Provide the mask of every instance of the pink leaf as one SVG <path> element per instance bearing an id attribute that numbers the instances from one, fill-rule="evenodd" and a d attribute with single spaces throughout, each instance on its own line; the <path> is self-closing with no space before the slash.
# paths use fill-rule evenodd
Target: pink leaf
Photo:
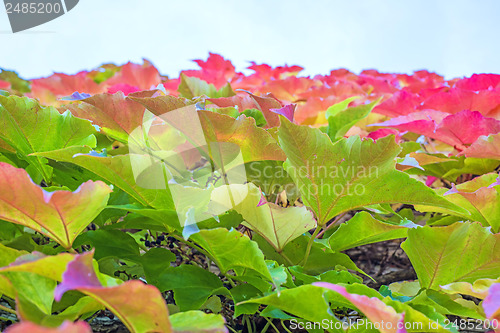
<path id="1" fill-rule="evenodd" d="M 387 305 L 377 298 L 363 295 L 352 294 L 348 292 L 345 287 L 325 282 L 314 282 L 313 285 L 329 289 L 338 293 L 348 300 L 368 318 L 371 322 L 380 326 L 380 332 L 385 333 L 406 333 L 406 329 L 398 329 L 398 326 L 403 327 L 405 326 L 400 324 L 404 322 L 404 314 L 397 313 L 393 308 Z"/>
<path id="2" fill-rule="evenodd" d="M 279 109 L 270 109 L 270 111 L 281 115 L 285 117 L 292 122 L 293 122 L 294 118 L 295 108 L 296 108 L 296 104 L 288 104 L 290 105 L 285 105 L 285 106 Z"/>
<path id="3" fill-rule="evenodd" d="M 482 135 L 494 134 L 500 132 L 500 121 L 492 118 L 486 118 L 478 112 L 465 110 L 452 115 L 448 115 L 443 112 L 432 110 L 424 110 L 426 111 L 415 112 L 405 116 L 397 117 L 385 122 L 371 125 L 369 126 L 384 126 L 396 128 L 401 131 L 408 131 L 424 135 L 441 141 L 462 150 L 468 145 L 473 143 Z"/>
<path id="4" fill-rule="evenodd" d="M 126 96 L 134 92 L 140 91 L 140 89 L 138 87 L 129 85 L 130 84 L 126 84 L 120 83 L 122 84 L 116 84 L 108 88 L 108 93 L 113 94 L 117 93 L 119 91 L 124 92 L 122 93 Z"/>
<path id="5" fill-rule="evenodd" d="M 117 286 L 106 287 L 102 286 L 98 279 L 94 270 L 92 261 L 93 251 L 76 256 L 74 260 L 68 264 L 67 269 L 63 276 L 62 282 L 57 286 L 54 294 L 56 300 L 60 300 L 62 296 L 66 291 L 77 290 L 93 298 L 105 306 L 117 316 L 131 332 L 163 332 L 168 333 L 172 332 L 168 311 L 164 298 L 160 292 L 156 287 L 144 284 L 143 282 L 136 280 L 131 280 Z"/>
<path id="6" fill-rule="evenodd" d="M 483 300 L 482 306 L 487 318 L 493 323 L 499 324 L 500 320 L 500 283 L 496 283 L 489 288 L 487 297 Z M 496 332 L 500 332 L 500 328 L 497 329 Z"/>

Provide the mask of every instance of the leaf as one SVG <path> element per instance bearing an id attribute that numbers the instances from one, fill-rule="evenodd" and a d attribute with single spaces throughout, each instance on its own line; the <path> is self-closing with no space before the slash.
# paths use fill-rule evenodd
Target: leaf
<path id="1" fill-rule="evenodd" d="M 284 160 L 285 157 L 282 151 L 270 134 L 263 129 L 256 126 L 255 119 L 242 115 L 236 119 L 229 116 L 208 111 L 197 111 L 194 105 L 184 108 L 176 110 L 166 101 L 166 97 L 149 98 L 134 99 L 142 104 L 149 110 L 183 134 L 195 148 L 200 148 L 206 151 L 208 145 L 215 143 L 230 143 L 236 145 L 241 151 L 243 160 L 246 162 L 264 160 Z M 158 146 L 166 146 L 160 142 Z M 150 131 L 147 135 L 154 136 Z"/>
<path id="2" fill-rule="evenodd" d="M 95 130 L 89 121 L 73 117 L 70 113 L 59 114 L 56 109 L 49 107 L 41 107 L 36 100 L 23 97 L 12 96 L 6 97 L 0 95 L 0 126 L 2 130 L 0 134 L 0 139 L 15 150 L 18 156 L 33 165 L 47 183 L 50 184 L 52 175 L 52 168 L 47 165 L 46 159 L 38 156 L 28 156 L 33 153 L 48 151 L 79 145 L 87 145 L 95 148 L 96 143 Z"/>
<path id="3" fill-rule="evenodd" d="M 472 282 L 481 278 L 497 278 L 500 270 L 500 234 L 493 235 L 488 229 L 484 228 L 478 223 L 456 223 L 445 227 L 424 227 L 409 230 L 407 240 L 401 246 L 408 256 L 417 274 L 421 287 L 438 290 L 440 285 L 445 285 L 454 282 Z"/>
<path id="4" fill-rule="evenodd" d="M 89 119 L 96 125 L 98 125 L 103 133 L 111 136 L 125 144 L 128 140 L 128 136 L 132 131 L 143 123 L 144 118 L 145 108 L 131 98 L 125 96 L 121 91 L 114 94 L 98 94 L 82 100 L 81 103 L 70 104 L 61 107 L 60 110 L 69 110 L 74 116 L 85 119 Z M 135 94 L 135 97 L 151 97 L 156 91 L 146 91 Z"/>
<path id="5" fill-rule="evenodd" d="M 270 111 L 283 116 L 287 118 L 290 122 L 293 122 L 294 120 L 294 115 L 296 107 L 296 104 L 289 104 L 282 107 L 283 108 L 275 109 L 270 109 Z"/>
<path id="6" fill-rule="evenodd" d="M 347 133 L 349 129 L 353 126 L 360 120 L 366 117 L 380 101 L 379 99 L 369 104 L 360 105 L 355 107 L 347 108 L 343 110 L 338 110 L 333 111 L 332 106 L 327 110 L 326 115 L 328 122 L 327 133 L 330 138 L 333 142 L 343 137 Z"/>
<path id="7" fill-rule="evenodd" d="M 37 231 L 53 239 L 67 249 L 71 248 L 72 243 L 81 231 L 105 208 L 111 189 L 102 182 L 89 181 L 81 185 L 75 192 L 65 191 L 48 192 L 32 183 L 25 171 L 4 163 L 0 163 L 0 186 L 5 190 L 0 193 L 0 218 L 10 222 L 22 225 Z"/>
<path id="8" fill-rule="evenodd" d="M 448 315 L 453 315 L 468 318 L 474 318 L 479 320 L 483 320 L 485 319 L 484 315 L 480 314 L 481 312 L 478 306 L 472 301 L 463 299 L 460 295 L 451 295 L 432 290 L 424 290 L 411 300 L 411 305 L 421 304 L 433 307 L 440 313 Z"/>
<path id="9" fill-rule="evenodd" d="M 200 267 L 191 265 L 182 265 L 177 267 L 170 267 L 164 270 L 161 274 L 157 276 L 158 282 L 157 286 L 161 292 L 168 290 L 173 290 L 174 294 L 175 304 L 179 307 L 181 311 L 195 310 L 199 309 L 207 300 L 211 295 L 228 294 L 221 281 L 216 275 Z"/>
<path id="10" fill-rule="evenodd" d="M 227 333 L 228 331 L 225 325 L 225 321 L 222 316 L 213 314 L 207 314 L 201 311 L 187 311 L 174 314 L 170 316 L 173 332 L 178 333 Z"/>
<path id="11" fill-rule="evenodd" d="M 161 209 L 174 209 L 172 198 L 166 184 L 160 180 L 156 180 L 157 188 L 152 189 L 141 187 L 137 182 L 131 160 L 132 159 L 140 171 L 140 166 L 148 166 L 151 158 L 146 155 L 119 155 L 111 157 L 105 157 L 92 155 L 90 147 L 73 147 L 71 148 L 36 154 L 58 161 L 72 163 L 84 168 L 96 174 L 126 192 L 144 206 L 149 206 Z"/>
<path id="12" fill-rule="evenodd" d="M 183 73 L 181 73 L 180 77 L 181 81 L 178 90 L 182 97 L 189 98 L 189 99 L 200 96 L 204 95 L 210 98 L 230 97 L 235 95 L 229 83 L 224 86 L 218 90 L 214 85 L 207 82 L 196 77 L 190 77 Z"/>
<path id="13" fill-rule="evenodd" d="M 484 299 L 488 294 L 488 290 L 492 285 L 496 283 L 500 283 L 500 278 L 496 279 L 476 279 L 473 283 L 463 282 L 456 282 L 449 284 L 440 286 L 441 291 L 450 294 L 458 294 L 469 295 L 480 299 Z"/>
<path id="14" fill-rule="evenodd" d="M 47 256 L 39 252 L 35 252 L 18 257 L 14 262 L 7 266 L 0 268 L 0 274 L 11 272 L 27 272 L 36 274 L 56 281 L 61 281 L 63 272 L 64 272 L 68 263 L 73 259 L 73 255 L 67 253 L 63 253 L 53 256 Z M 12 252 L 12 249 L 8 250 Z M 24 253 L 20 251 L 19 253 Z"/>
<path id="15" fill-rule="evenodd" d="M 243 185 L 236 185 L 222 186 L 217 188 L 212 192 L 211 207 L 217 207 L 216 211 L 220 210 L 225 211 L 231 208 L 241 214 L 247 226 L 267 240 L 278 252 L 282 252 L 283 249 L 288 243 L 316 226 L 316 222 L 311 213 L 306 207 L 290 207 L 286 208 L 270 203 L 259 204 L 263 193 L 253 184 L 245 184 Z M 239 202 L 233 207 L 233 202 Z"/>
<path id="16" fill-rule="evenodd" d="M 69 95 L 76 91 L 92 94 L 96 94 L 104 91 L 104 87 L 97 85 L 86 70 L 73 75 L 69 75 L 61 73 L 55 73 L 49 77 L 31 80 L 31 84 L 32 96 L 40 101 L 43 105 L 56 104 L 56 99 Z"/>
<path id="17" fill-rule="evenodd" d="M 443 194 L 450 201 L 466 209 L 470 212 L 466 217 L 479 222 L 484 226 L 491 226 L 494 232 L 500 232 L 500 194 L 498 185 L 500 185 L 500 175 L 493 173 L 483 175 L 472 180 L 458 185 L 453 185 L 452 189 Z"/>
<path id="18" fill-rule="evenodd" d="M 281 146 L 287 156 L 284 166 L 288 173 L 294 180 L 302 195 L 303 202 L 314 211 L 319 225 L 323 225 L 337 215 L 364 206 L 380 203 L 399 203 L 414 204 L 425 203 L 429 205 L 448 208 L 452 210 L 462 211 L 460 208 L 437 195 L 429 188 L 422 183 L 395 169 L 395 159 L 401 150 L 391 135 L 375 141 L 369 140 L 362 140 L 356 136 L 340 140 L 333 145 L 327 135 L 318 130 L 305 126 L 295 125 L 281 117 L 281 126 L 278 132 Z"/>
<path id="19" fill-rule="evenodd" d="M 448 144 L 460 150 L 467 148 L 467 146 L 475 142 L 480 136 L 485 135 L 500 133 L 500 121 L 493 118 L 486 118 L 480 112 L 466 110 L 450 115 L 441 111 L 429 110 L 424 111 L 415 112 L 408 115 L 397 117 L 382 123 L 371 124 L 370 126 L 383 126 L 396 128 L 400 131 L 409 131 L 433 138 Z M 462 124 L 468 124 L 465 128 Z"/>
<path id="20" fill-rule="evenodd" d="M 463 155 L 467 157 L 481 158 L 494 159 L 500 160 L 500 133 L 496 134 L 491 134 L 487 136 L 479 136 L 477 140 L 471 144 L 468 148 L 462 151 L 459 155 Z"/>
<path id="21" fill-rule="evenodd" d="M 341 224 L 340 226 L 328 239 L 330 247 L 333 251 L 342 251 L 359 246 L 394 239 L 405 238 L 409 229 L 418 227 L 414 224 L 404 220 L 401 222 L 408 222 L 405 224 L 395 225 L 393 224 L 385 223 L 374 218 L 368 212 L 358 212 L 355 216 L 345 223 Z"/>
<path id="22" fill-rule="evenodd" d="M 489 288 L 488 293 L 482 304 L 485 313 L 487 318 L 491 320 L 493 324 L 494 323 L 500 321 L 500 284 L 494 284 Z M 496 327 L 498 332 L 499 327 Z"/>
<path id="23" fill-rule="evenodd" d="M 322 322 L 323 320 L 327 320 L 327 322 L 333 321 L 335 323 L 339 321 L 332 315 L 327 298 L 325 298 L 324 292 L 321 288 L 311 285 L 304 285 L 291 289 L 282 290 L 280 294 L 274 293 L 270 295 L 258 298 L 254 298 L 240 303 L 239 304 L 257 303 L 276 307 L 286 312 L 303 319 L 313 322 Z M 340 329 L 338 330 L 331 330 L 331 332 L 344 332 Z"/>
<path id="24" fill-rule="evenodd" d="M 59 301 L 64 293 L 71 290 L 77 290 L 95 299 L 105 306 L 116 315 L 129 330 L 134 333 L 159 332 L 172 332 L 171 325 L 168 318 L 168 312 L 165 301 L 159 291 L 155 287 L 146 285 L 140 281 L 135 280 L 126 282 L 117 286 L 107 287 L 103 287 L 97 277 L 92 264 L 92 252 L 88 252 L 77 256 L 68 265 L 66 270 L 63 275 L 62 281 L 57 287 L 54 294 L 56 301 Z"/>
<path id="25" fill-rule="evenodd" d="M 478 111 L 485 116 L 491 116 L 500 103 L 500 95 L 497 91 L 485 89 L 476 92 L 457 88 L 453 88 L 442 91 L 438 91 L 427 98 L 423 102 L 419 107 L 422 109 L 430 109 L 439 110 L 451 114 L 456 114 L 464 110 Z"/>
<path id="26" fill-rule="evenodd" d="M 314 240 L 306 265 L 303 265 L 304 273 L 308 274 L 317 275 L 337 268 L 337 266 L 356 271 L 362 274 L 367 275 L 363 271 L 359 269 L 349 257 L 348 255 L 331 251 L 327 246 Z M 284 260 L 283 256 L 273 248 L 258 235 L 254 235 L 254 239 L 258 242 L 259 246 L 264 253 L 267 259 L 274 260 L 281 264 L 289 266 L 302 264 L 310 236 L 311 235 L 305 234 L 290 242 L 284 249 L 282 253 L 288 259 Z"/>
<path id="27" fill-rule="evenodd" d="M 141 90 L 146 90 L 156 88 L 161 82 L 161 78 L 157 69 L 147 60 L 143 59 L 143 64 L 136 64 L 129 62 L 126 64 L 119 67 L 117 72 L 115 72 L 113 76 L 103 83 L 109 86 L 113 86 L 119 84 L 125 84 L 137 87 Z"/>
<path id="28" fill-rule="evenodd" d="M 99 230 L 90 230 L 81 235 L 77 241 L 81 247 L 82 243 L 91 245 L 95 250 L 94 259 L 99 260 L 108 257 L 116 257 L 133 261 L 137 261 L 140 256 L 139 246 L 132 236 L 122 231 L 114 230 L 97 229 Z"/>
<path id="29" fill-rule="evenodd" d="M 217 228 L 218 229 L 203 230 L 191 236 L 193 241 L 200 245 L 210 255 L 217 265 L 222 273 L 226 274 L 229 270 L 234 269 L 237 275 L 243 275 L 247 269 L 253 270 L 268 281 L 272 281 L 271 275 L 264 260 L 264 256 L 256 243 L 252 241 L 247 237 L 235 230 L 228 231 L 227 229 Z"/>
<path id="30" fill-rule="evenodd" d="M 11 71 L 3 69 L 0 68 L 0 80 L 10 83 L 10 85 L 11 89 L 15 90 L 21 93 L 25 93 L 30 92 L 30 82 L 19 77 L 17 73 L 15 71 Z"/>
<path id="31" fill-rule="evenodd" d="M 325 282 L 314 282 L 313 285 L 319 287 L 330 289 L 338 293 L 344 297 L 358 309 L 373 323 L 378 326 L 381 333 L 404 333 L 408 332 L 403 328 L 398 330 L 398 325 L 404 324 L 404 314 L 397 313 L 392 307 L 388 306 L 378 298 L 373 297 L 371 298 L 364 295 L 358 295 L 347 292 L 346 287 Z"/>
<path id="32" fill-rule="evenodd" d="M 88 323 L 84 321 L 70 322 L 72 321 L 66 321 L 57 328 L 48 328 L 37 325 L 33 323 L 27 322 L 23 322 L 15 324 L 7 328 L 4 332 L 7 333 L 24 333 L 28 332 L 33 333 L 92 333 L 92 329 Z"/>

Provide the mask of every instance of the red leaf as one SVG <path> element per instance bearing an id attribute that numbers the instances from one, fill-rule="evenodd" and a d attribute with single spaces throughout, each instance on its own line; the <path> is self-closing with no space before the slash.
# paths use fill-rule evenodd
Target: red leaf
<path id="1" fill-rule="evenodd" d="M 5 89 L 3 90 L 10 89 L 11 86 L 10 82 L 0 80 L 0 89 Z"/>
<path id="2" fill-rule="evenodd" d="M 374 108 L 374 112 L 375 112 L 389 116 L 407 115 L 416 111 L 417 106 L 420 104 L 422 99 L 417 95 L 410 92 L 406 90 L 402 90 L 393 94 L 390 98 Z"/>
<path id="3" fill-rule="evenodd" d="M 500 90 L 484 90 L 477 92 L 457 88 L 453 88 L 448 91 L 442 91 L 435 94 L 426 99 L 419 108 L 422 110 L 427 109 L 433 109 L 448 113 L 454 114 L 464 110 L 478 111 L 485 116 L 495 116 L 495 115 L 500 107 Z"/>
<path id="4" fill-rule="evenodd" d="M 37 99 L 43 104 L 49 104 L 62 97 L 70 95 L 76 91 L 91 94 L 95 94 L 104 92 L 104 88 L 93 81 L 93 80 L 85 70 L 74 75 L 69 75 L 60 73 L 56 73 L 46 78 L 36 79 L 31 81 L 32 96 Z"/>
<path id="5" fill-rule="evenodd" d="M 230 61 L 225 59 L 221 56 L 213 53 L 209 53 L 209 57 L 207 61 L 199 60 L 194 60 L 201 68 L 201 70 L 190 70 L 182 71 L 183 74 L 190 77 L 196 77 L 214 85 L 218 90 L 224 86 L 236 75 L 235 68 Z"/>
<path id="6" fill-rule="evenodd" d="M 0 167 L 0 214 L 0 219 L 28 227 L 41 233 L 53 239 L 67 249 L 71 247 L 74 240 L 78 235 L 106 206 L 111 190 L 107 185 L 100 181 L 88 181 L 73 192 L 69 191 L 61 191 L 48 192 L 33 183 L 24 169 L 18 169 L 9 164 L 1 162 Z"/>
<path id="7" fill-rule="evenodd" d="M 113 86 L 119 84 L 125 84 L 130 86 L 137 87 L 141 90 L 145 90 L 154 89 L 161 83 L 160 75 L 157 69 L 148 61 L 144 60 L 142 65 L 134 64 L 130 62 L 122 66 L 120 71 L 118 71 L 113 77 L 102 83 L 108 86 Z"/>
<path id="8" fill-rule="evenodd" d="M 474 74 L 469 78 L 465 78 L 460 80 L 456 82 L 455 86 L 458 88 L 475 91 L 484 90 L 492 88 L 500 88 L 500 75 L 496 74 Z"/>
<path id="9" fill-rule="evenodd" d="M 56 301 L 59 301 L 65 292 L 71 290 L 77 290 L 95 299 L 112 311 L 124 324 L 132 332 L 172 332 L 171 326 L 168 316 L 168 310 L 165 302 L 159 290 L 153 286 L 147 285 L 137 280 L 131 280 L 117 286 L 103 287 L 97 278 L 93 266 L 93 252 L 88 252 L 83 254 L 76 256 L 74 260 L 68 264 L 61 283 L 57 286 L 54 294 Z"/>
<path id="10" fill-rule="evenodd" d="M 145 107 L 129 98 L 132 97 L 152 97 L 156 91 L 144 91 L 133 95 L 129 97 L 125 97 L 125 95 L 120 91 L 114 94 L 107 94 L 109 93 L 95 95 L 81 101 L 82 103 L 66 105 L 60 108 L 61 113 L 68 109 L 71 113 L 77 117 L 90 120 L 95 124 L 101 127 L 104 132 L 125 141 L 129 133 L 142 124 L 145 110 Z"/>
<path id="11" fill-rule="evenodd" d="M 427 136 L 441 141 L 462 150 L 474 142 L 482 135 L 494 134 L 500 132 L 500 121 L 492 118 L 486 118 L 477 111 L 472 112 L 467 110 L 459 112 L 450 116 L 443 112 L 432 110 L 424 110 L 426 111 L 415 112 L 408 115 L 397 117 L 385 122 L 376 124 L 372 124 L 369 126 L 383 126 L 396 128 L 401 131 L 409 131 Z"/>

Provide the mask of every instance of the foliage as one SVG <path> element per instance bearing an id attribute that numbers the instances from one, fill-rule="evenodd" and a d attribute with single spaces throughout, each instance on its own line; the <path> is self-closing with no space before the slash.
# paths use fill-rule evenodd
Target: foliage
<path id="1" fill-rule="evenodd" d="M 297 75 L 303 68 L 296 66 L 275 67 L 252 63 L 250 76 L 237 72 L 231 62 L 213 53 L 206 61 L 196 60 L 201 69 L 184 71 L 176 78 L 164 78 L 150 62 L 118 66 L 109 64 L 73 75 L 55 74 L 47 78 L 24 80 L 11 71 L 0 70 L 0 319 L 7 332 L 91 332 L 90 323 L 105 310 L 112 312 L 131 332 L 251 332 L 302 328 L 310 332 L 457 332 L 464 327 L 450 325 L 450 318 L 483 320 L 499 333 L 500 307 L 500 196 L 499 191 L 500 75 L 478 73 L 469 78 L 449 80 L 424 70 L 410 75 L 365 71 L 358 75 L 343 69 L 311 78 Z M 363 283 L 370 279 L 348 255 L 350 248 L 403 239 L 402 247 L 417 274 L 417 281 L 390 281 L 376 290 Z"/>

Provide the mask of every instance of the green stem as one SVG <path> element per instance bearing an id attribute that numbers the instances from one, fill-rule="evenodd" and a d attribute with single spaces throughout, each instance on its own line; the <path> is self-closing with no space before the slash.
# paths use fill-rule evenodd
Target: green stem
<path id="1" fill-rule="evenodd" d="M 237 331 L 230 326 L 226 324 L 226 327 L 231 331 L 235 333 L 239 333 Z"/>
<path id="2" fill-rule="evenodd" d="M 281 319 L 281 324 L 285 331 L 289 333 L 292 333 L 286 326 L 283 319 L 282 321 Z"/>
<path id="3" fill-rule="evenodd" d="M 318 225 L 315 230 L 314 232 L 311 236 L 307 244 L 306 250 L 304 258 L 302 262 L 302 266 L 306 267 L 305 266 L 307 262 L 312 246 L 317 235 L 320 231 L 322 227 Z"/>
<path id="4" fill-rule="evenodd" d="M 246 315 L 244 315 L 245 320 L 247 328 L 249 333 L 253 333 L 252 327 L 249 317 Z"/>
<path id="5" fill-rule="evenodd" d="M 12 309 L 0 304 L 0 310 L 16 315 L 17 315 L 16 311 Z"/>

